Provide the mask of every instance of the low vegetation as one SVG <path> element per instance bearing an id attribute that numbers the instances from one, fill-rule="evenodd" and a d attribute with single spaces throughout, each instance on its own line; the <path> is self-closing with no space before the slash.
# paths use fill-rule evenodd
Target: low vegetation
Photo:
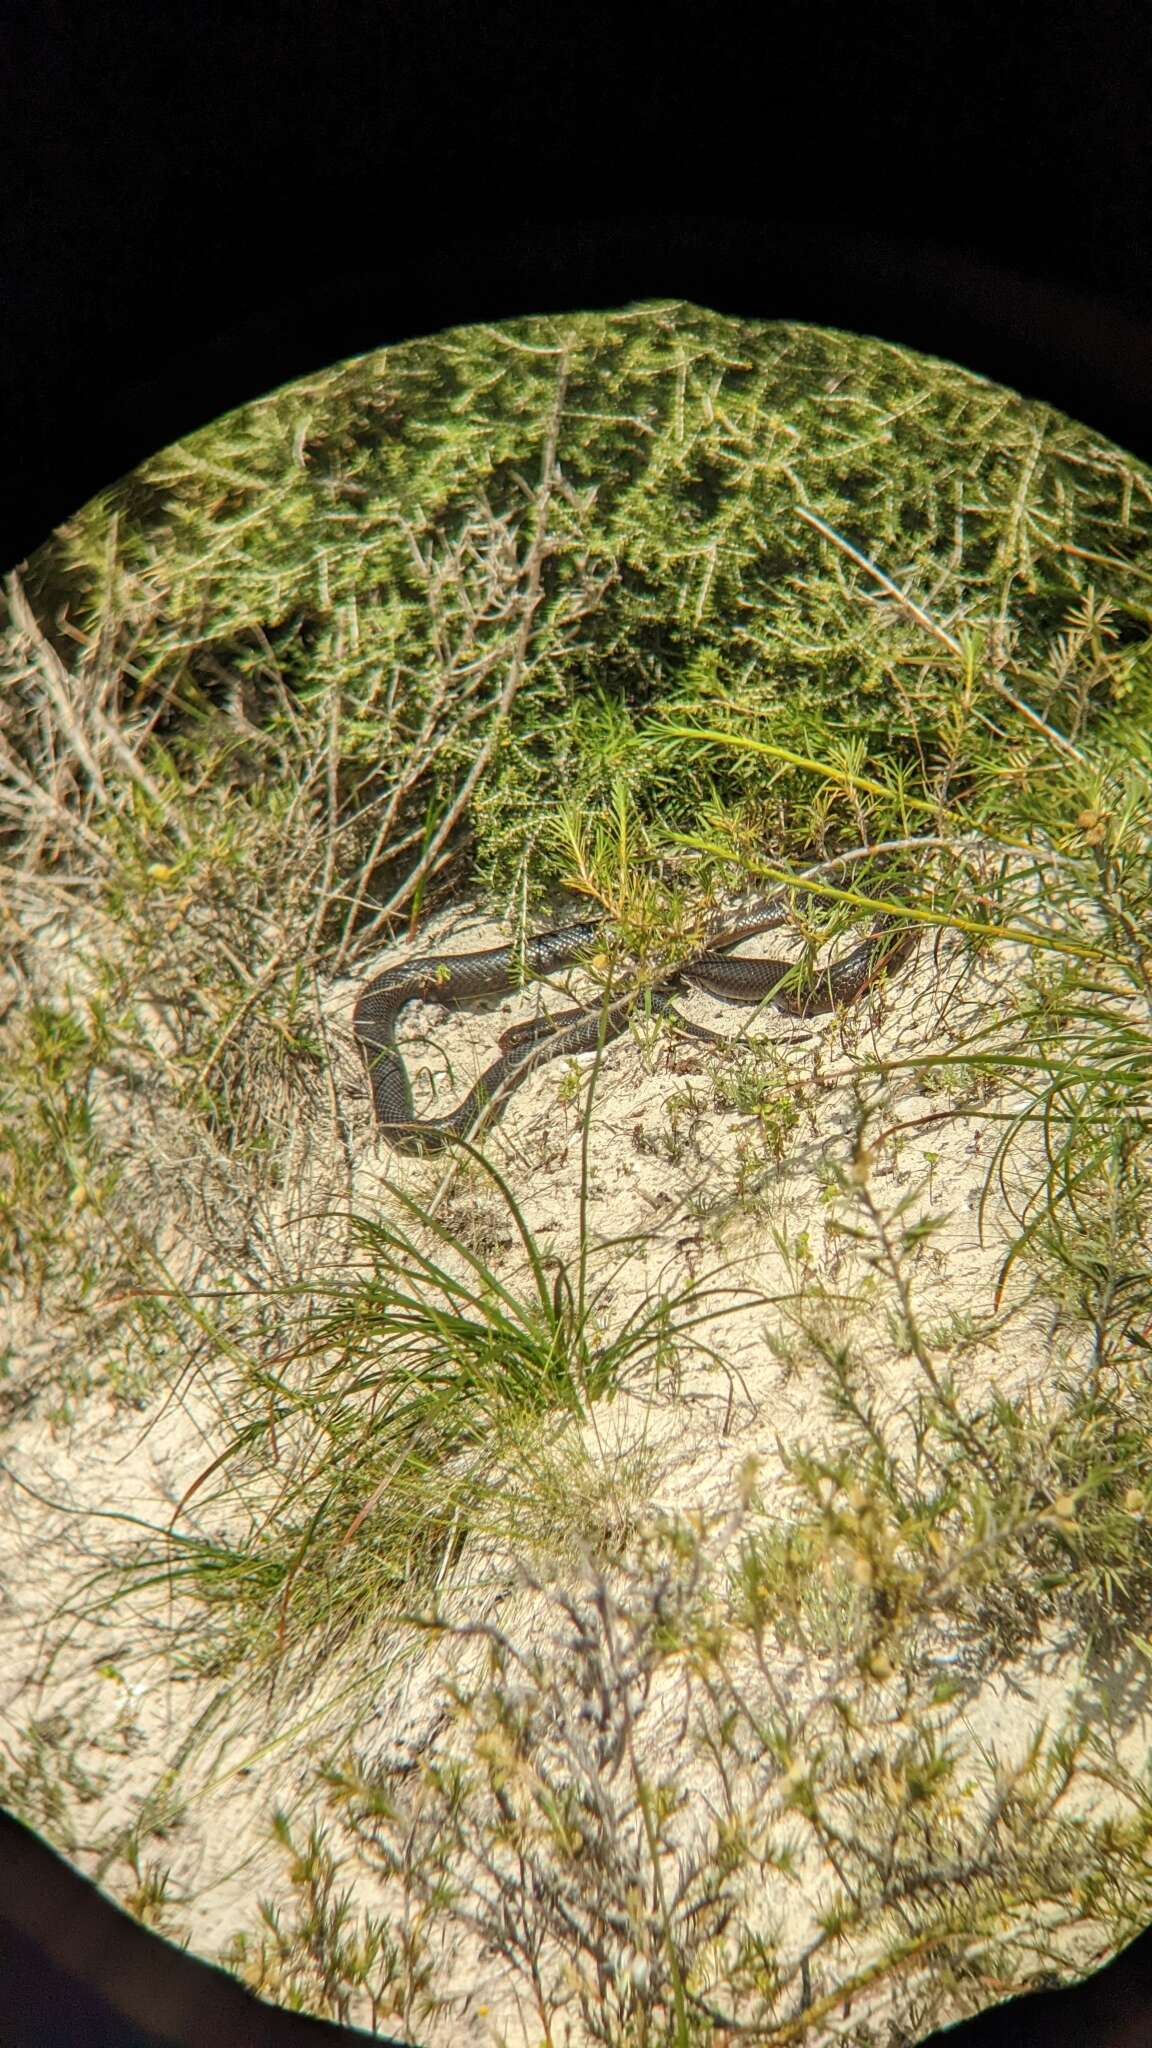
<path id="1" fill-rule="evenodd" d="M 230 1963 L 282 2002 L 430 2040 L 459 2017 L 459 1968 L 499 1966 L 546 2042 L 877 2041 L 884 1998 L 903 2039 L 1068 1963 L 1070 1928 L 1086 1962 L 1150 1919 L 1151 1788 L 1126 1747 L 1152 1642 L 1152 938 L 1152 478 L 1088 431 L 965 373 L 878 343 L 659 306 L 455 333 L 341 366 L 217 423 L 122 480 L 9 579 L 0 747 L 5 906 L 0 1270 L 10 1309 L 0 1388 L 17 1486 L 21 1426 L 47 1415 L 64 1442 L 97 1391 L 125 1415 L 194 1408 L 203 1455 L 167 1521 L 112 1509 L 41 1649 L 45 1684 L 74 1620 L 154 1609 L 147 1648 L 273 1726 L 286 1692 L 340 1666 L 347 1679 L 303 1808 L 275 1818 L 287 1889 L 229 1944 Z M 747 1034 L 666 1091 L 634 1149 L 681 1190 L 693 1256 L 630 1296 L 649 1233 L 593 1222 L 602 1065 L 555 1079 L 577 1138 L 559 1239 L 537 1208 L 546 1165 L 525 1176 L 486 1137 L 362 1206 L 369 1119 L 348 1109 L 346 1015 L 355 979 L 462 896 L 519 935 L 575 900 L 606 914 L 598 975 L 651 981 L 698 947 L 725 900 L 781 891 L 800 962 L 878 913 L 921 927 L 938 1021 L 912 1042 L 858 1039 L 840 1080 Z M 656 1442 L 609 1443 L 607 1413 L 664 1404 L 703 1372 L 742 1398 L 725 1332 L 741 1317 L 821 1429 L 777 1437 L 778 1466 L 735 1460 L 725 1499 L 655 1508 Z M 944 1136 L 962 1117 L 974 1131 L 995 1268 L 961 1309 L 943 1287 Z M 400 1764 L 376 1755 L 361 1726 L 382 1669 L 439 1658 L 444 1735 Z M 80 1762 L 14 1723 L 0 1755 L 0 1797 L 71 1847 Z M 999 1754 L 987 1705 L 1028 1661 L 1073 1646 L 1079 1671 L 1019 1755 Z M 153 1847 L 181 1822 L 172 1772 L 159 1824 L 115 1836 L 135 1911 L 173 1912 Z M 810 1229 L 780 1209 L 782 1168 L 811 1149 Z M 1025 1317 L 1039 1382 L 1000 1384 L 1000 1345 Z M 741 1123 L 730 1153 L 709 1133 L 718 1106 Z M 824 1111 L 832 1087 L 848 1121 L 832 1146 Z"/>

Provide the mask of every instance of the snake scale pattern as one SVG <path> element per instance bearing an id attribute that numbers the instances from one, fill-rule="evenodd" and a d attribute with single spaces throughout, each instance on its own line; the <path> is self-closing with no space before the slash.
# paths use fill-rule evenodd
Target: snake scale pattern
<path id="1" fill-rule="evenodd" d="M 363 988 L 353 1010 L 353 1031 L 365 1059 L 378 1129 L 395 1151 L 414 1154 L 433 1153 L 476 1132 L 536 1068 L 555 1058 L 590 1051 L 620 1035 L 641 999 L 636 987 L 606 1005 L 565 1010 L 555 1016 L 513 1025 L 499 1036 L 501 1051 L 454 1110 L 437 1117 L 416 1117 L 405 1063 L 395 1044 L 396 1022 L 406 1003 L 417 999 L 448 1004 L 517 989 L 523 980 L 545 976 L 587 954 L 600 933 L 598 920 L 571 923 L 530 937 L 520 953 L 512 945 L 458 954 L 429 954 L 386 969 Z M 710 1042 L 729 1043 L 728 1037 L 685 1019 L 674 1009 L 674 989 L 686 984 L 726 1000 L 749 1004 L 770 1000 L 785 1013 L 808 1018 L 857 1001 L 879 977 L 901 964 L 917 943 L 917 928 L 894 937 L 891 917 L 879 917 L 871 933 L 839 961 L 817 973 L 804 988 L 787 984 L 796 963 L 774 958 L 729 957 L 729 948 L 785 921 L 777 903 L 710 941 L 710 945 L 647 992 L 651 1011 L 671 1015 L 682 1032 Z"/>

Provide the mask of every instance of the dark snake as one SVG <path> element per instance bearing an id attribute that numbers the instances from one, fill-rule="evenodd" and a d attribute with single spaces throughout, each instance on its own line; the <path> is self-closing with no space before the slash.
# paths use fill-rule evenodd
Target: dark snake
<path id="1" fill-rule="evenodd" d="M 455 1138 L 467 1138 L 538 1067 L 555 1058 L 593 1050 L 620 1035 L 640 999 L 637 988 L 603 1006 L 578 1008 L 511 1026 L 498 1037 L 501 1051 L 454 1110 L 439 1117 L 416 1117 L 406 1069 L 395 1043 L 395 1024 L 404 1005 L 417 999 L 447 1003 L 506 992 L 573 962 L 593 944 L 601 930 L 599 921 L 575 922 L 528 938 L 521 953 L 511 945 L 469 953 L 421 956 L 385 970 L 364 987 L 353 1010 L 353 1029 L 365 1060 L 378 1127 L 395 1151 L 418 1154 L 440 1151 Z M 652 1012 L 670 1015 L 680 1030 L 695 1038 L 728 1045 L 730 1037 L 691 1022 L 674 1010 L 673 990 L 684 983 L 726 1000 L 750 1004 L 770 1000 L 786 1014 L 809 1018 L 853 1002 L 908 956 L 918 940 L 917 928 L 893 939 L 891 916 L 881 916 L 868 936 L 841 960 L 820 971 L 805 988 L 781 985 L 795 980 L 795 963 L 773 958 L 726 957 L 731 946 L 785 921 L 776 905 L 712 940 L 709 948 L 674 970 L 647 992 Z"/>

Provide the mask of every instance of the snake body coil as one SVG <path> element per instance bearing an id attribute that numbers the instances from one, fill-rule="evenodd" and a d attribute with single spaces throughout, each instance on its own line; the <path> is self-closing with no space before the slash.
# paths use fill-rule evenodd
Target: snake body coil
<path id="1" fill-rule="evenodd" d="M 474 1131 L 535 1068 L 555 1058 L 592 1050 L 621 1034 L 635 1009 L 639 994 L 634 988 L 605 1007 L 580 1008 L 510 1027 L 498 1039 L 502 1049 L 455 1110 L 438 1117 L 415 1116 L 406 1068 L 395 1043 L 395 1026 L 402 1007 L 416 998 L 447 1003 L 504 992 L 573 962 L 597 939 L 599 923 L 578 921 L 528 938 L 521 957 L 510 945 L 471 953 L 423 956 L 387 969 L 364 987 L 353 1010 L 353 1029 L 366 1063 L 378 1126 L 394 1149 L 408 1153 L 434 1152 Z M 726 1044 L 726 1036 L 690 1022 L 673 1009 L 673 989 L 685 983 L 727 1000 L 751 1004 L 770 1000 L 790 1015 L 809 1017 L 857 1000 L 879 976 L 903 960 L 917 941 L 915 930 L 892 941 L 887 917 L 843 959 L 821 972 L 804 988 L 780 986 L 795 975 L 794 963 L 778 959 L 727 956 L 730 946 L 784 921 L 776 904 L 714 940 L 709 947 L 648 992 L 651 1009 L 673 1015 L 679 1027 L 693 1037 Z"/>

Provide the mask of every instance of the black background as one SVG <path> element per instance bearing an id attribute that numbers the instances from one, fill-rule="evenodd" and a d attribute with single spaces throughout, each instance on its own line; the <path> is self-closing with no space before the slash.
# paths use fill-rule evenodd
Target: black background
<path id="1" fill-rule="evenodd" d="M 933 6 L 932 0 L 835 12 L 818 4 L 760 5 L 750 25 L 723 8 L 664 6 L 650 17 L 601 0 L 533 8 L 456 0 L 297 0 L 272 8 L 82 6 L 70 0 L 11 0 L 0 37 L 3 76 L 0 403 L 4 489 L 0 567 L 10 566 L 98 489 L 171 440 L 251 397 L 335 359 L 457 322 L 675 294 L 733 313 L 814 320 L 905 341 L 1048 399 L 1144 457 L 1152 457 L 1152 250 L 1149 233 L 1152 30 L 1144 4 Z"/>
<path id="2" fill-rule="evenodd" d="M 910 343 L 1048 400 L 1152 461 L 1151 30 L 1146 2 L 951 5 L 760 5 L 751 24 L 728 8 L 666 5 L 649 16 L 598 0 L 529 8 L 485 0 L 287 0 L 289 4 L 128 8 L 53 0 L 10 0 L 0 32 L 0 569 L 18 562 L 93 493 L 175 438 L 251 397 L 342 357 L 459 322 L 676 295 L 745 316 L 810 320 Z M 1097 1981 L 1084 2002 L 982 2022 L 979 2040 L 1152 2040 L 1152 1935 L 1125 1962 L 1126 2001 Z M 49 2039 L 44 2000 L 10 2039 Z M 58 1879 L 49 1872 L 33 1901 L 51 1921 Z M 46 1999 L 46 1950 L 33 1975 Z"/>

